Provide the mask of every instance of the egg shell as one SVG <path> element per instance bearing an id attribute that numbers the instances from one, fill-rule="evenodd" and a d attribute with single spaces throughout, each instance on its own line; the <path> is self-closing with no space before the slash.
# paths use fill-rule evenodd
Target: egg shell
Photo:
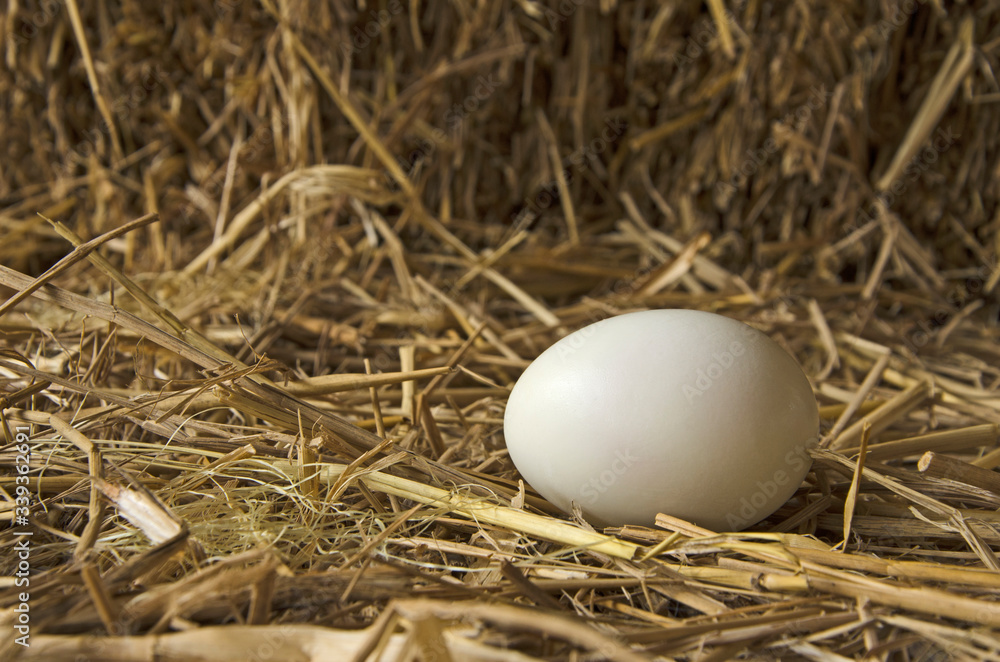
<path id="1" fill-rule="evenodd" d="M 568 513 L 576 502 L 588 520 L 597 525 L 653 525 L 657 513 L 663 512 L 717 531 L 738 531 L 765 518 L 786 502 L 799 487 L 812 462 L 807 449 L 816 442 L 819 421 L 817 404 L 808 380 L 794 358 L 761 331 L 725 316 L 693 310 L 653 310 L 626 314 L 596 322 L 562 338 L 530 364 L 511 391 L 504 417 L 504 432 L 511 459 L 525 480 L 546 499 Z"/>

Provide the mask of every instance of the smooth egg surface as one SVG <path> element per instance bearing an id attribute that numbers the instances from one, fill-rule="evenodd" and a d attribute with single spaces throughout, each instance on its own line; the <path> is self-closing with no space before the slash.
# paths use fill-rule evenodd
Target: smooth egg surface
<path id="1" fill-rule="evenodd" d="M 816 442 L 819 421 L 817 404 L 808 380 L 795 359 L 763 333 L 739 321 L 712 313 L 688 310 L 654 310 L 626 314 L 596 322 L 559 340 L 530 364 L 511 391 L 504 418 L 504 432 L 511 459 L 525 480 L 542 496 L 568 513 L 576 502 L 588 520 L 597 525 L 653 525 L 657 512 L 679 517 L 715 531 L 738 531 L 770 515 L 793 495 L 812 465 L 807 449 Z"/>

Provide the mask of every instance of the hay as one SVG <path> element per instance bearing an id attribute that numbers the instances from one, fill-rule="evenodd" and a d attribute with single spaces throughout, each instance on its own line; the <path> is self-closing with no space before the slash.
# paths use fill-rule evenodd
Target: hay
<path id="1" fill-rule="evenodd" d="M 989 2 L 707 3 L 539 2 L 347 2 L 83 3 L 8 2 L 0 35 L 2 104 L 0 373 L 4 512 L 0 655 L 4 659 L 700 660 L 761 659 L 988 660 L 1000 657 L 1000 480 L 1000 268 L 999 19 Z M 503 444 L 502 417 L 508 391 L 527 364 L 560 336 L 598 319 L 636 309 L 695 307 L 743 320 L 767 332 L 802 362 L 821 406 L 822 440 L 809 475 L 790 503 L 746 532 L 714 532 L 662 513 L 655 528 L 627 526 L 600 531 L 559 512 L 519 481 Z"/>

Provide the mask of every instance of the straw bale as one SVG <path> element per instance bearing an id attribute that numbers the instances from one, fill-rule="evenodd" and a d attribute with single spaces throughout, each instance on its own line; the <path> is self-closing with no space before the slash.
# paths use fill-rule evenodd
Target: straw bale
<path id="1" fill-rule="evenodd" d="M 822 2 L 576 0 L 368 1 L 277 0 L 143 3 L 13 0 L 0 8 L 0 485 L 5 525 L 0 532 L 0 658 L 15 660 L 800 660 L 1000 660 L 1000 267 L 1000 9 L 991 0 Z M 504 446 L 502 423 L 508 393 L 526 365 L 561 336 L 604 317 L 654 307 L 715 311 L 760 328 L 796 356 L 813 385 L 823 421 L 811 471 L 787 505 L 744 532 L 709 531 L 664 512 L 652 528 L 627 524 L 601 530 L 550 505 L 521 480 Z"/>

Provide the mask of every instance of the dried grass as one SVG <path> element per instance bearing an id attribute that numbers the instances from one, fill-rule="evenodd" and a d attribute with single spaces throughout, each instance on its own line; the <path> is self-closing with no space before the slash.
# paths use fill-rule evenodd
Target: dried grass
<path id="1" fill-rule="evenodd" d="M 0 652 L 2 659 L 700 660 L 758 659 L 991 660 L 1000 658 L 1000 368 L 1000 142 L 1000 13 L 991 2 L 737 3 L 516 2 L 349 2 L 80 3 L 10 2 L 2 15 L 0 241 L 0 405 L 6 440 L 0 454 L 5 517 Z M 556 510 L 521 483 L 506 453 L 501 426 L 505 398 L 524 366 L 560 336 L 604 316 L 661 306 L 713 310 L 762 328 L 798 358 L 814 384 L 823 422 L 812 470 L 792 501 L 748 532 L 713 532 L 662 513 L 655 528 L 628 526 L 599 531 Z M 29 431 L 28 520 L 17 523 L 17 428 Z M 18 586 L 18 541 L 30 540 L 30 588 Z M 22 602 L 30 608 L 30 649 L 15 642 Z"/>

